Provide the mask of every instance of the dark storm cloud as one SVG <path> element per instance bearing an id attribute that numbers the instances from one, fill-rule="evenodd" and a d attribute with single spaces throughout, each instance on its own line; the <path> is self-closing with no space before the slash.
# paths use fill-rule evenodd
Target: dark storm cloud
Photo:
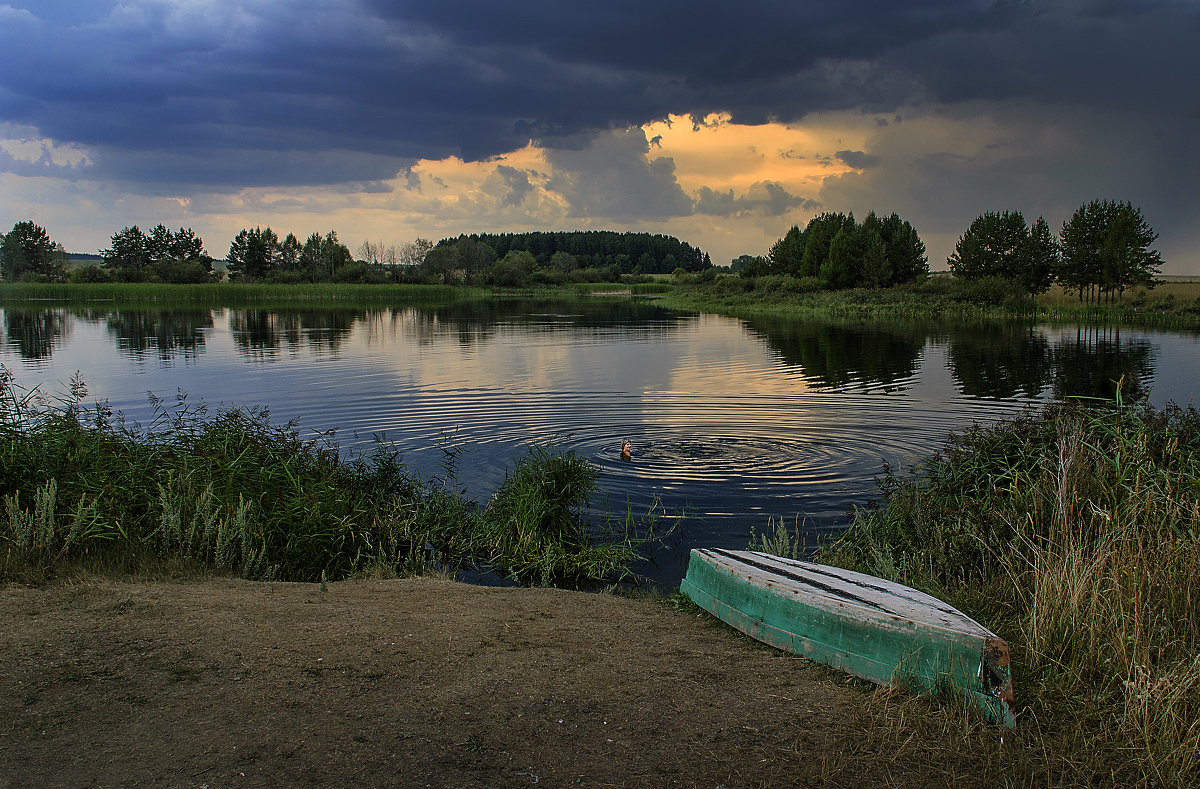
<path id="1" fill-rule="evenodd" d="M 888 114 L 902 104 L 1022 97 L 1048 103 L 1121 105 L 1166 112 L 1195 88 L 1188 68 L 1200 16 L 1190 2 L 1128 3 L 1106 0 L 1048 3 L 941 0 L 841 2 L 695 0 L 685 4 L 622 0 L 495 2 L 491 0 L 241 0 L 76 0 L 12 0 L 0 6 L 0 119 L 34 127 L 44 136 L 93 149 L 92 173 L 122 180 L 235 188 L 256 184 L 326 184 L 389 178 L 419 158 L 487 159 L 533 141 L 563 151 L 595 139 L 588 134 L 679 114 L 731 113 L 734 122 L 794 121 L 815 110 L 850 108 Z M 662 171 L 650 179 L 660 185 L 672 179 Z"/>
<path id="2" fill-rule="evenodd" d="M 881 157 L 856 150 L 842 150 L 835 153 L 837 159 L 853 169 L 860 170 L 870 168 L 878 165 Z"/>

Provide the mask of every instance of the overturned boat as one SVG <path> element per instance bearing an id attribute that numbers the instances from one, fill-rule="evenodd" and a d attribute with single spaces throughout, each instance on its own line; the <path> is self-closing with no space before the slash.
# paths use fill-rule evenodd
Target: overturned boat
<path id="1" fill-rule="evenodd" d="M 809 658 L 879 684 L 897 684 L 920 692 L 951 691 L 965 696 L 992 721 L 1011 728 L 1015 723 L 1008 643 L 952 606 L 907 586 L 849 570 L 752 551 L 693 548 L 681 590 L 689 599 L 735 628 L 760 641 Z"/>

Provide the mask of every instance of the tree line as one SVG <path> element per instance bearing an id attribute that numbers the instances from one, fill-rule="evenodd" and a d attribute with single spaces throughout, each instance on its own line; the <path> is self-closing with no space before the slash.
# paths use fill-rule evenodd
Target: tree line
<path id="1" fill-rule="evenodd" d="M 560 253 L 571 256 L 578 268 L 602 269 L 615 267 L 620 274 L 661 274 L 672 273 L 679 269 L 689 272 L 699 271 L 712 265 L 709 256 L 701 250 L 675 237 L 663 234 L 607 231 L 565 231 L 492 234 L 474 234 L 441 241 L 437 246 L 451 246 L 465 238 L 477 244 L 487 245 L 499 260 L 514 252 L 529 252 L 539 268 L 551 267 L 554 256 Z"/>
<path id="2" fill-rule="evenodd" d="M 1132 203 L 1094 200 L 1081 206 L 1063 225 L 1056 238 L 1043 216 L 1029 224 L 1020 211 L 987 212 L 976 218 L 958 240 L 946 263 L 954 277 L 965 280 L 995 280 L 998 284 L 1033 296 L 1046 291 L 1055 283 L 1088 303 L 1120 298 L 1128 287 L 1139 284 L 1152 286 L 1162 263 L 1161 254 L 1152 247 L 1158 236 Z M 914 227 L 894 213 L 880 219 L 873 211 L 859 224 L 852 214 L 824 212 L 810 220 L 804 230 L 795 225 L 762 256 L 744 255 L 732 261 L 730 269 L 744 277 L 789 276 L 802 281 L 802 290 L 866 288 L 881 288 L 919 280 L 929 274 L 925 246 Z"/>
<path id="3" fill-rule="evenodd" d="M 669 235 L 610 231 L 542 232 L 462 235 L 433 243 L 423 238 L 398 246 L 365 241 L 354 255 L 333 231 L 311 234 L 302 242 L 292 232 L 281 238 L 271 227 L 242 228 L 230 244 L 226 260 L 230 280 L 262 282 L 442 282 L 516 287 L 584 281 L 615 281 L 640 275 L 702 272 L 710 279 L 714 270 L 707 253 Z M 1056 283 L 1090 303 L 1119 297 L 1133 284 L 1153 285 L 1163 260 L 1153 245 L 1158 236 L 1132 203 L 1094 200 L 1080 207 L 1055 236 L 1042 216 L 1029 225 L 1020 211 L 987 212 L 976 218 L 958 240 L 947 262 L 952 275 L 962 280 L 993 280 L 1034 296 Z M 826 212 L 812 218 L 802 231 L 796 224 L 762 256 L 741 255 L 729 268 L 744 277 L 789 276 L 804 283 L 804 290 L 890 287 L 923 279 L 929 272 L 925 245 L 914 226 L 894 213 L 881 218 L 871 211 L 861 223 L 852 214 Z M 21 221 L 0 238 L 0 275 L 4 280 L 202 282 L 221 279 L 200 237 L 189 228 L 170 229 L 160 223 L 146 233 L 134 224 L 112 234 L 110 247 L 100 250 L 101 265 L 69 269 L 67 252 L 33 221 Z"/>
<path id="4" fill-rule="evenodd" d="M 1063 225 L 1056 239 L 1041 216 L 1029 226 L 1019 211 L 988 212 L 975 219 L 959 239 L 947 263 L 955 276 L 967 279 L 995 278 L 1009 282 L 1032 296 L 1044 292 L 1056 283 L 1089 303 L 1120 298 L 1128 287 L 1139 284 L 1153 286 L 1162 262 L 1160 253 L 1152 247 L 1157 237 L 1138 209 L 1128 202 L 1093 200 L 1081 206 Z"/>
<path id="5" fill-rule="evenodd" d="M 109 247 L 99 250 L 99 265 L 69 266 L 70 257 L 59 243 L 53 242 L 45 229 L 31 221 L 20 221 L 9 233 L 0 235 L 0 278 L 10 281 L 135 282 L 198 283 L 219 281 L 223 277 L 200 237 L 190 228 L 170 229 L 160 223 L 146 232 L 134 224 L 112 234 Z M 338 239 L 336 231 L 312 234 L 302 243 L 292 232 L 281 238 L 270 226 L 241 229 L 230 244 L 226 259 L 226 273 L 231 281 L 290 283 L 305 282 L 385 282 L 398 280 L 397 270 L 408 269 L 415 273 L 434 244 L 422 238 L 399 247 L 364 241 L 358 258 Z"/>
<path id="6" fill-rule="evenodd" d="M 512 287 L 521 287 L 533 284 L 552 285 L 573 282 L 614 282 L 665 273 L 700 271 L 712 267 L 709 255 L 674 237 L 660 234 L 606 231 L 571 231 L 465 235 L 440 241 L 426 256 L 423 266 L 426 275 L 447 283 L 462 282 Z"/>
<path id="7" fill-rule="evenodd" d="M 291 232 L 281 237 L 271 226 L 241 229 L 231 242 L 225 262 L 230 281 L 282 283 L 323 282 L 386 283 L 457 283 L 516 287 L 573 282 L 617 281 L 648 274 L 698 271 L 712 266 L 708 254 L 674 237 L 658 234 L 597 231 L 464 235 L 434 243 L 422 237 L 398 246 L 367 240 L 353 254 L 334 231 L 310 234 L 303 242 Z M 101 281 L 187 283 L 218 281 L 222 276 L 200 238 L 191 228 L 170 229 L 160 223 L 147 232 L 133 224 L 112 234 L 109 248 L 100 250 L 100 264 L 68 268 L 69 255 L 34 222 L 18 222 L 4 240 L 1 276 L 8 280 L 96 282 Z"/>

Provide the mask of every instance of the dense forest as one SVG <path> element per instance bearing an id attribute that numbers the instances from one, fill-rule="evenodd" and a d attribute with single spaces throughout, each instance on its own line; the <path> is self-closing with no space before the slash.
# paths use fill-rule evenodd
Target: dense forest
<path id="1" fill-rule="evenodd" d="M 816 286 L 831 290 L 864 287 L 880 288 L 917 280 L 928 273 L 926 248 L 914 227 L 894 213 L 881 219 L 872 211 L 860 224 L 851 214 L 825 212 L 811 219 L 803 230 L 794 225 L 784 237 L 775 243 L 766 257 L 744 257 L 734 261 L 733 267 L 746 277 L 780 275 L 809 280 Z"/>
<path id="2" fill-rule="evenodd" d="M 465 239 L 490 249 L 497 259 L 503 259 L 511 252 L 530 252 L 539 268 L 552 268 L 552 260 L 558 252 L 571 256 L 579 269 L 603 269 L 615 267 L 620 274 L 657 274 L 672 273 L 678 269 L 690 272 L 699 271 L 712 265 L 706 253 L 674 237 L 660 234 L 606 231 L 570 231 L 566 232 L 539 232 L 492 234 L 475 234 L 439 241 L 436 248 L 451 247 Z"/>

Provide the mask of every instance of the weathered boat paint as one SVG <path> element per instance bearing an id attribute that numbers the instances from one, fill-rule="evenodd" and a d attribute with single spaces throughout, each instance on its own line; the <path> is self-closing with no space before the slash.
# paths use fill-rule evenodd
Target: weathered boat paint
<path id="1" fill-rule="evenodd" d="M 992 632 L 944 602 L 909 587 L 853 571 L 756 552 L 715 549 L 693 549 L 681 591 L 701 607 L 751 637 L 880 684 L 898 684 L 925 693 L 946 689 L 963 694 L 991 720 L 1009 728 L 1015 725 L 1014 708 L 1008 644 Z"/>

